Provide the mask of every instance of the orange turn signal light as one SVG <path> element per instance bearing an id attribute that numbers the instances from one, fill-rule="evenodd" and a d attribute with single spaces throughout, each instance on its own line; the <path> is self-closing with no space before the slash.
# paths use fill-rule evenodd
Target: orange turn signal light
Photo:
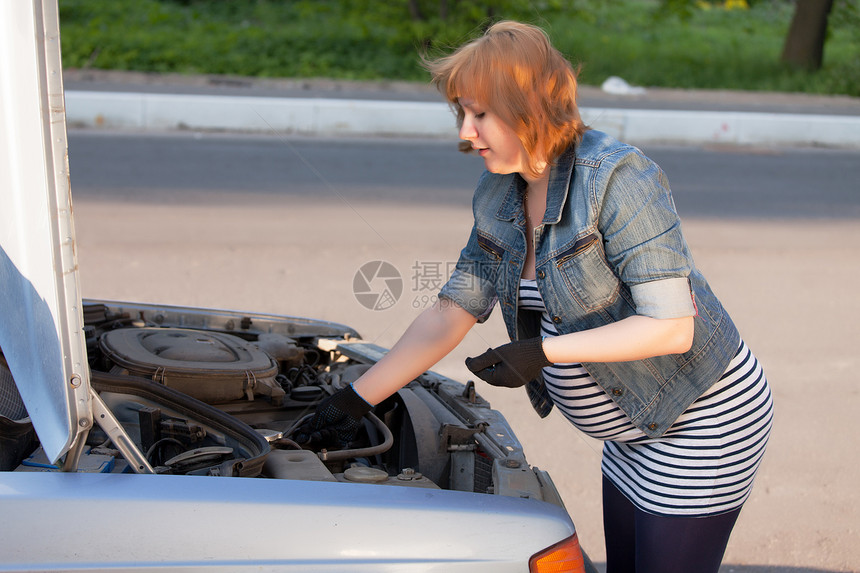
<path id="1" fill-rule="evenodd" d="M 584 561 L 576 533 L 571 536 L 532 556 L 529 562 L 529 573 L 585 573 Z"/>

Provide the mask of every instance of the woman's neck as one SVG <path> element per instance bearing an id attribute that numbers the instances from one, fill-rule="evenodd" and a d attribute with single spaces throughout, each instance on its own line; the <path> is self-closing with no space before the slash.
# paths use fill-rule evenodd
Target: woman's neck
<path id="1" fill-rule="evenodd" d="M 537 176 L 521 172 L 518 174 L 523 178 L 530 187 L 535 186 L 546 188 L 548 182 L 550 170 L 548 165 L 544 165 L 543 169 Z"/>
<path id="2" fill-rule="evenodd" d="M 535 277 L 535 266 L 534 239 L 535 229 L 541 224 L 546 207 L 546 203 L 548 183 L 548 176 L 537 179 L 527 180 L 527 185 L 523 199 L 523 207 L 525 212 L 526 226 L 526 252 L 522 278 L 531 279 Z"/>

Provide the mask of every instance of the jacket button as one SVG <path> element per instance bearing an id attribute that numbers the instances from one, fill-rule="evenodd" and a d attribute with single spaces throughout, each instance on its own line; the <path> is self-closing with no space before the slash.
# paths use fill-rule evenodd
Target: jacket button
<path id="1" fill-rule="evenodd" d="M 559 323 L 563 320 L 558 316 L 554 316 L 552 319 L 554 323 Z"/>
<path id="2" fill-rule="evenodd" d="M 545 273 L 543 270 L 539 270 L 537 274 L 538 278 L 543 279 L 545 278 Z"/>
<path id="3" fill-rule="evenodd" d="M 612 389 L 612 394 L 616 396 L 620 396 L 623 394 L 623 390 L 620 388 L 616 388 Z"/>
<path id="4" fill-rule="evenodd" d="M 656 430 L 658 426 L 657 424 L 652 422 L 648 426 L 649 429 L 653 431 L 654 430 Z"/>

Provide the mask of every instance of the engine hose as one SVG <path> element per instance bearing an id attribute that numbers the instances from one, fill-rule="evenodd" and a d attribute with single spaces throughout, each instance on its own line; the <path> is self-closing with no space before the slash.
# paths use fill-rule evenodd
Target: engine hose
<path id="1" fill-rule="evenodd" d="M 366 448 L 347 449 L 330 452 L 324 449 L 317 454 L 320 459 L 325 462 L 330 461 L 339 461 L 351 458 L 362 457 L 370 457 L 381 454 L 389 450 L 392 446 L 394 442 L 394 436 L 390 429 L 376 416 L 372 413 L 368 413 L 367 417 L 377 428 L 383 434 L 384 438 L 383 443 Z"/>

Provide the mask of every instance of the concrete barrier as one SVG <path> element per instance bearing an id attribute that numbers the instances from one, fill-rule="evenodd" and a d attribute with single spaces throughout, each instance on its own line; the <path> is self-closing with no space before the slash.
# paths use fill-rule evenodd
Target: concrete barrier
<path id="1" fill-rule="evenodd" d="M 340 136 L 378 135 L 428 137 L 457 137 L 453 114 L 445 103 L 312 98 L 283 98 L 207 95 L 81 91 L 66 91 L 67 120 L 70 126 L 148 130 L 174 130 L 179 129 Z M 704 144 L 822 146 L 860 149 L 860 117 L 856 116 L 746 112 L 689 111 L 608 108 L 582 108 L 585 123 L 627 142 L 670 142 Z"/>

